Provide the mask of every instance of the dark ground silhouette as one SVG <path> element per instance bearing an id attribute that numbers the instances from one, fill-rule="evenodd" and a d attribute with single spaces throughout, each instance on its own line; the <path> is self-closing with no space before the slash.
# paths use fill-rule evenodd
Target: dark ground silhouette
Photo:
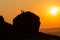
<path id="1" fill-rule="evenodd" d="M 0 17 L 0 32 L 11 32 L 12 31 L 11 28 L 12 30 L 12 25 L 4 21 L 4 19 L 1 15 Z"/>
<path id="2" fill-rule="evenodd" d="M 9 39 L 13 36 L 8 36 L 12 34 L 9 33 L 12 33 L 13 29 L 13 26 L 10 24 L 4 21 L 4 20 L 3 16 L 0 16 L 0 40 L 5 40 L 9 38 Z"/>
<path id="3" fill-rule="evenodd" d="M 0 31 L 2 34 L 0 34 L 0 39 L 1 39 L 4 40 L 2 39 L 6 40 L 4 39 L 9 40 L 60 40 L 60 37 L 59 37 L 55 35 L 51 35 L 40 32 L 39 31 L 39 27 L 41 23 L 40 21 L 40 17 L 31 12 L 27 11 L 28 12 L 23 12 L 15 17 L 13 20 L 13 25 L 10 24 L 4 21 L 4 19 L 1 15 L 0 18 Z M 2 32 L 3 32 L 4 33 L 2 33 Z"/>
<path id="4" fill-rule="evenodd" d="M 60 40 L 60 37 L 54 35 L 50 35 L 40 32 L 38 32 L 40 24 L 42 24 L 40 22 L 40 18 L 38 16 L 31 12 L 27 11 L 28 12 L 23 12 L 15 17 L 13 21 L 13 23 L 15 31 L 17 34 L 18 39 L 23 40 Z"/>

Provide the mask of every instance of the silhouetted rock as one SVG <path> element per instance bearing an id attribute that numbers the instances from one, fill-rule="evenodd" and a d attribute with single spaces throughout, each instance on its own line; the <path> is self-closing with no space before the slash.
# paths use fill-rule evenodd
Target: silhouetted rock
<path id="1" fill-rule="evenodd" d="M 11 32 L 12 31 L 11 28 L 12 30 L 12 25 L 4 21 L 4 19 L 1 15 L 0 17 L 0 32 Z"/>
<path id="2" fill-rule="evenodd" d="M 3 39 L 1 40 L 5 39 L 3 40 L 8 40 L 13 38 L 12 33 L 12 25 L 4 21 L 4 20 L 3 16 L 0 16 L 0 40 Z"/>
<path id="3" fill-rule="evenodd" d="M 14 18 L 13 23 L 14 26 L 16 31 L 19 31 L 22 32 L 20 31 L 25 32 L 37 32 L 39 29 L 40 22 L 38 21 L 40 21 L 38 16 L 32 13 L 32 12 L 26 11 L 28 12 L 24 12 L 20 14 L 16 17 Z"/>
<path id="4" fill-rule="evenodd" d="M 2 16 L 0 16 L 0 32 L 2 29 L 2 27 L 4 23 L 3 24 L 4 20 Z"/>
<path id="5" fill-rule="evenodd" d="M 40 22 L 40 18 L 38 16 L 31 12 L 27 11 L 28 12 L 23 12 L 15 17 L 13 20 L 13 24 L 16 34 L 15 34 L 17 38 L 17 39 L 22 40 L 60 40 L 60 37 L 54 35 L 50 35 L 37 31 L 39 30 Z"/>
<path id="6" fill-rule="evenodd" d="M 3 28 L 4 32 L 12 32 L 13 30 L 13 26 L 10 24 L 6 22 L 5 21 L 3 25 L 5 26 L 3 26 L 4 30 Z"/>

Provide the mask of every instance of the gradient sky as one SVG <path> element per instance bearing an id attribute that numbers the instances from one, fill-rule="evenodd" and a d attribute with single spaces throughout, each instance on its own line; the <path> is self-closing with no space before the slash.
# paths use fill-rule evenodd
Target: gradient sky
<path id="1" fill-rule="evenodd" d="M 5 21 L 10 22 L 8 23 L 12 23 L 13 18 L 19 14 L 20 12 L 21 14 L 21 9 L 25 11 L 29 11 L 33 12 L 41 18 L 40 20 L 41 22 L 41 28 L 54 28 L 58 27 L 56 28 L 60 27 L 60 12 L 58 11 L 59 12 L 55 15 L 50 14 L 50 9 L 53 7 L 58 7 L 60 10 L 60 0 L 0 0 L 0 15 L 2 15 L 4 17 Z"/>

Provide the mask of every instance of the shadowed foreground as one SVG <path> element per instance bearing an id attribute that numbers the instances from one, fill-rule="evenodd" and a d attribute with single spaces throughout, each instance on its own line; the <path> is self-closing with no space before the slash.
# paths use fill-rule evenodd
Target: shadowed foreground
<path id="1" fill-rule="evenodd" d="M 49 34 L 45 34 L 45 33 L 39 32 L 39 27 L 41 23 L 40 21 L 40 17 L 37 16 L 37 15 L 35 15 L 34 13 L 28 11 L 27 12 L 22 12 L 21 14 L 18 15 L 13 19 L 13 25 L 11 25 L 7 23 L 3 20 L 3 17 L 1 21 L 0 26 L 1 28 L 0 28 L 0 32 L 3 32 L 3 34 L 1 34 L 1 37 L 0 37 L 1 39 L 6 39 L 6 40 L 60 40 L 60 37 L 56 36 L 56 35 L 49 35 Z M 1 18 L 0 18 L 1 19 Z M 3 20 L 3 21 L 2 21 Z"/>

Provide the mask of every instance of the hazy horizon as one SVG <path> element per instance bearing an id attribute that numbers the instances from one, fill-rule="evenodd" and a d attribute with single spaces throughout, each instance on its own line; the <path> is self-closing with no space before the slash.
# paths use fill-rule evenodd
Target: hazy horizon
<path id="1" fill-rule="evenodd" d="M 45 34 L 55 35 L 60 36 L 60 28 L 50 28 L 46 29 L 40 29 L 40 32 L 47 33 Z"/>

